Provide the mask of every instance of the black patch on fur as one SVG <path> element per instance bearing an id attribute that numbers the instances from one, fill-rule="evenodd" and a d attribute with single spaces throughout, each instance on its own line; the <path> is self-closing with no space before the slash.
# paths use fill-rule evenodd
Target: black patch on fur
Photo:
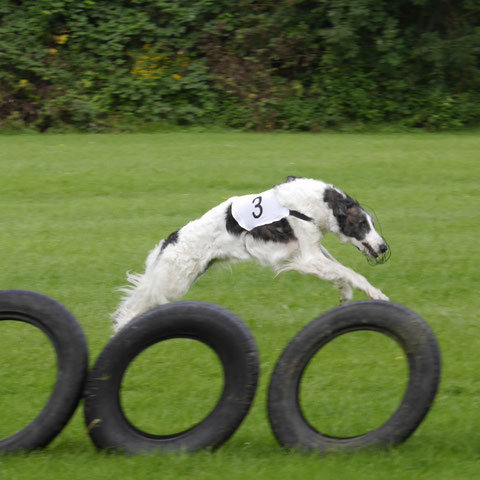
<path id="1" fill-rule="evenodd" d="M 285 219 L 265 225 L 260 226 L 253 229 L 249 232 L 239 225 L 231 213 L 232 207 L 231 205 L 227 208 L 226 217 L 226 228 L 228 232 L 235 235 L 239 235 L 244 232 L 246 232 L 254 238 L 266 241 L 271 241 L 281 243 L 286 243 L 296 239 L 292 228 L 286 218 Z"/>
<path id="2" fill-rule="evenodd" d="M 177 243 L 179 234 L 179 230 L 176 230 L 167 237 L 163 243 L 161 248 L 160 253 L 169 245 L 171 245 Z"/>
<path id="3" fill-rule="evenodd" d="M 252 237 L 256 239 L 260 239 L 264 241 L 271 241 L 279 243 L 287 243 L 296 239 L 294 232 L 287 219 L 282 219 L 282 220 L 254 228 L 249 233 Z"/>
<path id="4" fill-rule="evenodd" d="M 232 214 L 232 205 L 231 205 L 227 208 L 226 215 L 226 228 L 229 233 L 235 235 L 240 235 L 241 233 L 246 231 L 245 229 L 241 227 L 235 219 Z"/>
<path id="5" fill-rule="evenodd" d="M 370 227 L 365 212 L 358 203 L 346 194 L 343 194 L 332 188 L 326 188 L 324 195 L 324 201 L 328 204 L 337 220 L 341 232 L 348 237 L 354 238 L 360 241 L 363 240 L 370 231 Z"/>

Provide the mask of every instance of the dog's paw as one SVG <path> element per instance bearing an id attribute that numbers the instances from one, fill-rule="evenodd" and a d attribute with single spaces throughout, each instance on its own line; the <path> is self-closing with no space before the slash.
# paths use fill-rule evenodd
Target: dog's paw
<path id="1" fill-rule="evenodd" d="M 370 296 L 370 298 L 374 300 L 378 300 L 389 301 L 389 297 L 388 297 L 379 290 L 378 289 L 374 289 L 369 296 Z"/>

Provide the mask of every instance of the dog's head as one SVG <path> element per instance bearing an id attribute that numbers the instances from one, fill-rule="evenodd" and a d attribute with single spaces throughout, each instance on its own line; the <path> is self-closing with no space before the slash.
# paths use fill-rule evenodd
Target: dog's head
<path id="1" fill-rule="evenodd" d="M 380 234 L 376 231 L 372 217 L 354 200 L 346 194 L 332 187 L 328 187 L 325 191 L 324 196 L 324 200 L 332 212 L 334 220 L 334 225 L 332 225 L 332 232 L 343 242 L 347 242 L 351 243 L 376 263 L 384 263 L 389 257 L 389 249 L 387 244 Z"/>

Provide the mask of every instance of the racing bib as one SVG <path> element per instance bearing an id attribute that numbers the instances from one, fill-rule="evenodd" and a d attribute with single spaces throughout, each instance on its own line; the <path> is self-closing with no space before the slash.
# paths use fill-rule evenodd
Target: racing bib
<path id="1" fill-rule="evenodd" d="M 238 197 L 233 201 L 231 210 L 234 218 L 243 229 L 250 231 L 259 226 L 269 224 L 281 220 L 289 215 L 290 210 L 279 203 L 276 197 L 273 189 L 271 189 L 259 194 L 254 194 Z"/>

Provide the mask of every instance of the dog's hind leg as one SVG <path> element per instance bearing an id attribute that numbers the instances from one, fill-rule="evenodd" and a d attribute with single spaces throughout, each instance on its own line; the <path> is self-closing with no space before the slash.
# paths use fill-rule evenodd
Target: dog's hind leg
<path id="1" fill-rule="evenodd" d="M 157 256 L 154 251 L 147 258 L 145 274 L 128 274 L 128 280 L 131 285 L 121 289 L 125 295 L 119 307 L 112 317 L 115 331 L 119 330 L 133 318 L 157 306 L 177 300 L 188 292 L 191 285 L 202 271 L 196 261 L 188 261 L 166 253 Z"/>

